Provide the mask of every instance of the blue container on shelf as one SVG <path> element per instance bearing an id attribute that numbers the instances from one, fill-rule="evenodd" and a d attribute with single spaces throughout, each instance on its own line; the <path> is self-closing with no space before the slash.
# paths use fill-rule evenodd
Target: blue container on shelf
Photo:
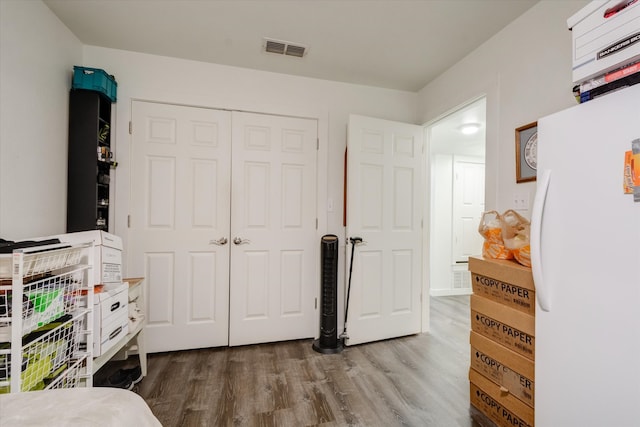
<path id="1" fill-rule="evenodd" d="M 97 91 L 103 94 L 113 103 L 115 103 L 117 99 L 117 83 L 115 80 L 114 76 L 110 75 L 101 69 L 78 66 L 74 66 L 74 71 L 72 85 L 72 89 L 80 89 Z"/>

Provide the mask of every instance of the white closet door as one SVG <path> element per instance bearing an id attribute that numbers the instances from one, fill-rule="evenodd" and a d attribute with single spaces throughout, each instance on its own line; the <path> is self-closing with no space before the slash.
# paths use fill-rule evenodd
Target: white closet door
<path id="1" fill-rule="evenodd" d="M 422 244 L 422 209 L 424 193 L 423 176 L 423 128 L 419 126 L 353 115 L 349 119 L 347 163 L 348 172 L 347 187 L 347 237 L 363 237 L 364 244 L 356 246 L 351 287 L 351 296 L 347 322 L 349 339 L 345 342 L 350 345 L 419 333 L 421 328 Z M 348 246 L 347 271 L 349 271 L 351 245 Z"/>
<path id="2" fill-rule="evenodd" d="M 316 235 L 316 184 L 317 124 L 314 120 L 246 113 L 232 112 L 233 151 L 232 156 L 232 205 L 230 308 L 230 345 L 238 345 L 313 337 L 316 317 L 315 297 L 319 280 L 317 269 L 319 253 L 319 241 Z"/>
<path id="3" fill-rule="evenodd" d="M 483 159 L 463 156 L 454 156 L 453 185 L 453 251 L 452 259 L 453 263 L 460 262 L 467 262 L 469 256 L 481 254 L 482 250 L 483 239 L 477 229 L 484 209 L 484 197 L 485 167 Z"/>
<path id="4" fill-rule="evenodd" d="M 132 106 L 131 204 L 129 238 L 129 271 L 132 276 L 145 276 L 147 314 L 146 343 L 150 352 L 228 345 L 229 242 L 230 224 L 229 212 L 230 194 L 230 169 L 231 121 L 229 112 L 208 109 L 135 101 Z"/>

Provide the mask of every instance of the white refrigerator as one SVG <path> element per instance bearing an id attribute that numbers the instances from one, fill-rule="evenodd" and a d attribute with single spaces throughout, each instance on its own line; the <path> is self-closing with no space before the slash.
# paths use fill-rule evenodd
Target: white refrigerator
<path id="1" fill-rule="evenodd" d="M 537 164 L 537 187 L 532 214 L 531 242 L 532 264 L 537 299 L 535 341 L 535 423 L 537 427 L 640 427 L 640 203 L 634 203 L 633 196 L 623 192 L 624 152 L 631 149 L 632 140 L 640 138 L 640 85 L 636 85 L 543 118 L 538 121 Z"/>

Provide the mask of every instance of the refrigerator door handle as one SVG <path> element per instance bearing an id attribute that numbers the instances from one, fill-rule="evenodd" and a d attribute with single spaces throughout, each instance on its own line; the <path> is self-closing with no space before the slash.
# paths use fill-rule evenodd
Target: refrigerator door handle
<path id="1" fill-rule="evenodd" d="M 537 299 L 541 309 L 546 312 L 550 311 L 550 290 L 547 283 L 544 281 L 543 272 L 543 268 L 541 260 L 541 247 L 542 219 L 548 190 L 550 182 L 551 170 L 543 170 L 538 177 L 538 183 L 532 211 L 531 222 L 531 239 L 530 243 L 532 271 Z"/>

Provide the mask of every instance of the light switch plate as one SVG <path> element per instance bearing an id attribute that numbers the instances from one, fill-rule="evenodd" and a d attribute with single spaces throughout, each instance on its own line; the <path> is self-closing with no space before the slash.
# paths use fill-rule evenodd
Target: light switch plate
<path id="1" fill-rule="evenodd" d="M 514 193 L 513 201 L 513 205 L 515 210 L 528 210 L 529 208 L 529 192 L 518 192 Z"/>

